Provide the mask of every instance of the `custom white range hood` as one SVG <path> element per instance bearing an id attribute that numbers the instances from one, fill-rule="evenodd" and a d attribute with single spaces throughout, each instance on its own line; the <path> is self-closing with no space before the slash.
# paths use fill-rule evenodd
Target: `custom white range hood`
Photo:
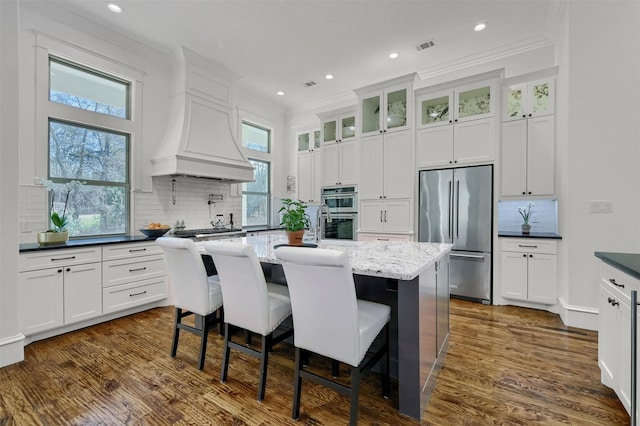
<path id="1" fill-rule="evenodd" d="M 232 101 L 232 85 L 239 77 L 225 67 L 182 46 L 175 54 L 174 82 L 167 130 L 155 157 L 151 159 L 152 165 L 151 176 L 193 176 L 231 182 L 244 182 L 253 181 L 253 167 L 241 151 L 235 136 Z"/>

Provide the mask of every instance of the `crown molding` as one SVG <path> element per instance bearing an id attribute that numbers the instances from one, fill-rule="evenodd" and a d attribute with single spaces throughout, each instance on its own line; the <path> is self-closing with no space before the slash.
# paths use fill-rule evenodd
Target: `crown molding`
<path id="1" fill-rule="evenodd" d="M 540 36 L 526 39 L 519 42 L 507 44 L 500 47 L 476 54 L 469 55 L 452 61 L 445 62 L 434 67 L 424 68 L 416 72 L 422 80 L 435 77 L 456 71 L 510 57 L 511 56 L 546 47 L 553 46 L 553 43 L 546 37 Z"/>

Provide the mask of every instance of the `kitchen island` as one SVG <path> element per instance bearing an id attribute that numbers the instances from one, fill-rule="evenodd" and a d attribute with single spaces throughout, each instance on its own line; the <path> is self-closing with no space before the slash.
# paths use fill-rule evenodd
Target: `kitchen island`
<path id="1" fill-rule="evenodd" d="M 320 248 L 337 250 L 347 253 L 351 261 L 358 298 L 387 304 L 391 307 L 390 342 L 391 374 L 398 379 L 399 411 L 420 420 L 434 386 L 447 349 L 449 309 L 449 260 L 450 244 L 399 242 L 362 242 L 335 240 L 321 240 L 316 244 Z M 258 258 L 267 269 L 272 281 L 285 281 L 274 247 L 288 243 L 284 233 L 274 235 L 261 235 L 215 241 L 214 244 L 235 243 L 241 242 L 253 246 Z M 197 244 L 201 252 L 206 253 L 203 242 Z M 313 247 L 301 247 L 300 250 L 313 250 Z"/>

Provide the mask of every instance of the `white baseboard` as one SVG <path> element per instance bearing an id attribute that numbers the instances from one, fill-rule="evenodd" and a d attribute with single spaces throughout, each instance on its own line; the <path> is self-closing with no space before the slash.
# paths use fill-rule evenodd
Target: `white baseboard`
<path id="1" fill-rule="evenodd" d="M 561 306 L 560 312 L 560 316 L 564 324 L 568 326 L 581 328 L 591 330 L 598 330 L 598 315 L 599 313 L 597 308 L 588 307 L 573 305 L 569 304 L 562 296 L 558 299 Z"/>
<path id="2" fill-rule="evenodd" d="M 16 363 L 20 362 L 24 360 L 24 343 L 25 336 L 21 333 L 17 334 L 17 335 L 1 339 L 0 340 L 0 368 Z"/>

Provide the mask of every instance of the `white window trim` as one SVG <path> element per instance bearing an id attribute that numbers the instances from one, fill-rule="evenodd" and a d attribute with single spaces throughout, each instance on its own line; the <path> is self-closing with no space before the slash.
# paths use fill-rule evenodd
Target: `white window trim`
<path id="1" fill-rule="evenodd" d="M 129 134 L 129 156 L 128 161 L 129 185 L 127 229 L 130 231 L 135 216 L 133 195 L 134 190 L 142 186 L 143 157 L 142 134 L 142 93 L 144 72 L 142 71 L 79 46 L 39 32 L 35 32 L 36 58 L 36 73 L 35 96 L 36 100 L 35 131 L 35 162 L 34 166 L 35 176 L 48 176 L 49 146 L 49 119 L 64 121 L 72 121 L 78 124 Z M 130 117 L 126 119 L 96 113 L 49 101 L 49 60 L 51 56 L 113 76 L 130 84 Z"/>

